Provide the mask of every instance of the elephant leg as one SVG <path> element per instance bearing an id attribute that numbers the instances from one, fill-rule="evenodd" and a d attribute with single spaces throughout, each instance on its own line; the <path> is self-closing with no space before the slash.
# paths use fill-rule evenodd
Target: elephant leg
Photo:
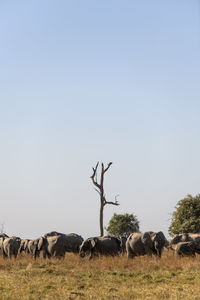
<path id="1" fill-rule="evenodd" d="M 12 258 L 12 249 L 13 248 L 9 247 L 9 244 L 5 249 L 5 251 L 4 251 L 7 257 L 10 259 Z"/>
<path id="2" fill-rule="evenodd" d="M 127 258 L 132 258 L 136 255 L 134 255 L 132 250 L 129 244 L 127 246 L 127 250 L 126 248 L 127 252 Z"/>
<path id="3" fill-rule="evenodd" d="M 14 252 L 14 258 L 16 259 L 17 258 L 18 252 L 16 249 Z"/>
<path id="4" fill-rule="evenodd" d="M 8 255 L 9 259 L 12 259 L 12 253 L 10 249 L 8 251 Z"/>
<path id="5" fill-rule="evenodd" d="M 38 250 L 34 250 L 33 253 L 33 257 L 35 261 L 38 256 L 39 258 L 39 251 Z"/>
<path id="6" fill-rule="evenodd" d="M 128 252 L 127 253 L 127 258 L 130 259 L 134 257 L 135 255 L 132 254 L 134 253 Z"/>
<path id="7" fill-rule="evenodd" d="M 162 254 L 162 249 L 160 247 L 156 247 L 156 254 L 160 259 Z"/>
<path id="8" fill-rule="evenodd" d="M 60 254 L 59 259 L 61 259 L 63 262 L 65 258 L 65 253 L 61 255 Z"/>
<path id="9" fill-rule="evenodd" d="M 3 249 L 2 253 L 3 259 L 6 259 L 8 257 Z"/>
<path id="10" fill-rule="evenodd" d="M 43 259 L 46 259 L 48 255 L 48 259 L 49 258 L 49 254 L 45 251 L 43 249 L 42 253 Z"/>
<path id="11" fill-rule="evenodd" d="M 149 256 L 151 257 L 152 255 L 152 251 L 149 247 L 145 246 L 144 245 L 145 251 L 145 253 Z"/>
<path id="12" fill-rule="evenodd" d="M 176 257 L 179 258 L 183 256 L 183 254 L 182 253 L 177 251 L 178 252 L 175 252 Z"/>
<path id="13" fill-rule="evenodd" d="M 99 253 L 94 251 L 93 248 L 89 253 L 89 260 L 93 258 L 98 255 L 99 257 Z"/>
<path id="14" fill-rule="evenodd" d="M 195 250 L 193 250 L 191 254 L 191 257 L 194 258 L 196 257 L 195 252 Z"/>
<path id="15" fill-rule="evenodd" d="M 93 258 L 95 255 L 96 253 L 97 255 L 98 251 L 96 252 L 94 248 L 92 248 L 89 253 L 89 260 Z"/>
<path id="16" fill-rule="evenodd" d="M 51 257 L 56 256 L 54 254 L 50 253 L 47 251 L 43 251 L 43 256 L 46 260 L 46 258 L 50 259 Z"/>

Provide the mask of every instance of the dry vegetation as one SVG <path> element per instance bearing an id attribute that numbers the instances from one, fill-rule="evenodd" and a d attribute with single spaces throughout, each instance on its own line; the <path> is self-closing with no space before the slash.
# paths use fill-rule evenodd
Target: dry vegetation
<path id="1" fill-rule="evenodd" d="M 127 260 L 126 256 L 114 257 L 103 257 L 88 261 L 88 258 L 82 259 L 73 254 L 67 254 L 64 261 L 55 259 L 47 260 L 40 259 L 35 263 L 29 256 L 23 256 L 11 261 L 0 258 L 0 299 L 86 299 L 170 299 L 200 299 L 200 256 L 194 259 L 190 258 L 185 258 L 179 259 L 170 254 L 165 253 L 162 259 L 143 257 L 138 257 L 133 260 Z"/>

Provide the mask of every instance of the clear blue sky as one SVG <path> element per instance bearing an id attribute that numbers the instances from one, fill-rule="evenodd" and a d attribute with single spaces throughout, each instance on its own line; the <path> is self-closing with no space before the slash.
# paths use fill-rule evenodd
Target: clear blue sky
<path id="1" fill-rule="evenodd" d="M 51 230 L 66 232 L 76 232 L 86 237 L 99 234 L 99 205 L 98 194 L 94 191 L 90 178 L 92 168 L 97 161 L 114 162 L 105 179 L 107 200 L 112 201 L 115 195 L 119 194 L 120 207 L 109 206 L 105 207 L 105 227 L 113 213 L 135 213 L 139 219 L 142 231 L 151 230 L 167 232 L 172 212 L 177 202 L 189 193 L 195 195 L 200 192 L 199 178 L 200 158 L 200 5 L 198 0 L 175 0 L 162 1 L 158 0 L 126 1 L 60 1 L 15 1 L 0 1 L 0 204 L 0 223 L 4 222 L 7 234 L 33 238 Z"/>

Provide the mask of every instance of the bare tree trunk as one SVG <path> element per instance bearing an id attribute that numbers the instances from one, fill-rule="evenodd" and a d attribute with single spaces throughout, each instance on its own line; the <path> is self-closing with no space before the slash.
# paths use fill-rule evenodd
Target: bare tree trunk
<path id="1" fill-rule="evenodd" d="M 118 201 L 117 201 L 115 197 L 115 202 L 111 201 L 106 201 L 105 195 L 104 192 L 104 175 L 112 164 L 112 162 L 109 163 L 105 169 L 103 162 L 101 165 L 101 170 L 100 183 L 97 182 L 97 170 L 99 163 L 99 161 L 94 169 L 93 167 L 93 173 L 91 177 L 92 181 L 96 188 L 94 189 L 99 193 L 100 197 L 100 214 L 99 218 L 100 224 L 100 236 L 102 236 L 104 235 L 103 218 L 103 213 L 104 207 L 106 204 L 115 205 L 119 205 Z"/>
<path id="2" fill-rule="evenodd" d="M 103 210 L 104 206 L 101 204 L 100 205 L 100 236 L 104 236 L 103 219 Z"/>

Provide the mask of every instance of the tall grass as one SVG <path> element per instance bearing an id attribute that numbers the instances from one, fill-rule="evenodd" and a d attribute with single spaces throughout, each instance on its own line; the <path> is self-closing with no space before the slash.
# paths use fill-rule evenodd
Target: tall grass
<path id="1" fill-rule="evenodd" d="M 177 258 L 170 253 L 166 251 L 161 259 L 154 257 L 137 257 L 133 259 L 127 259 L 126 255 L 122 255 L 114 257 L 98 257 L 92 260 L 88 260 L 88 258 L 81 259 L 78 255 L 67 253 L 64 260 L 53 259 L 47 260 L 40 258 L 35 262 L 29 255 L 22 255 L 16 259 L 8 260 L 0 259 L 0 299 L 200 299 L 200 256 L 193 258 Z"/>

